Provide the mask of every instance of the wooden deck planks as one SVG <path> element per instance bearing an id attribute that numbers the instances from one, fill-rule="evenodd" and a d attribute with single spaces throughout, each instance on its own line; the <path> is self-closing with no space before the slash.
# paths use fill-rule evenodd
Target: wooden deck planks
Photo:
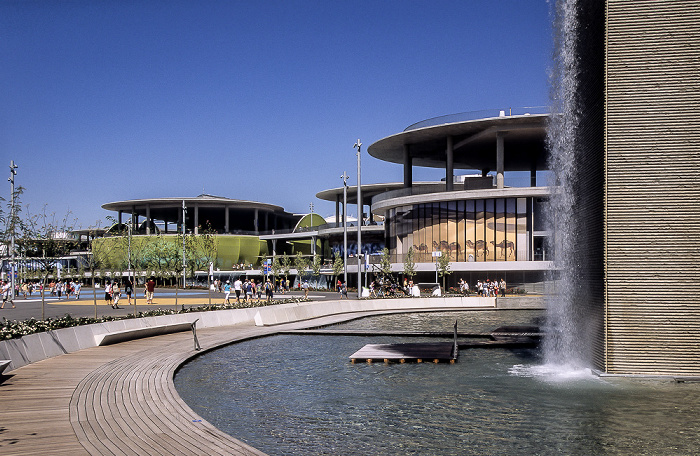
<path id="1" fill-rule="evenodd" d="M 95 347 L 38 362 L 13 371 L 0 387 L 0 454 L 15 455 L 45 454 L 79 456 L 88 454 L 129 455 L 193 455 L 197 454 L 242 455 L 264 455 L 260 451 L 222 432 L 200 417 L 180 398 L 174 386 L 174 374 L 179 365 L 195 354 L 191 333 L 175 333 L 102 347 Z M 276 333 L 281 330 L 296 329 L 345 321 L 356 317 L 385 312 L 359 312 L 318 318 L 311 322 L 298 322 L 272 327 L 258 327 L 247 325 L 200 329 L 197 336 L 204 350 L 234 341 Z"/>

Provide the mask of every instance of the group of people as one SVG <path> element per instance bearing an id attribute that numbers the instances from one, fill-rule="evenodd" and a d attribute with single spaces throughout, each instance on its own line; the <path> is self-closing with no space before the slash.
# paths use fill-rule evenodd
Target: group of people
<path id="1" fill-rule="evenodd" d="M 122 290 L 121 287 L 122 284 L 118 281 L 106 281 L 104 291 L 105 292 L 104 299 L 106 303 L 110 305 L 114 309 L 120 309 L 119 304 L 121 297 Z M 145 284 L 144 289 L 144 296 L 146 300 L 146 305 L 152 305 L 156 285 L 155 280 L 152 276 Z M 126 296 L 128 305 L 132 305 L 132 297 L 134 290 L 133 284 L 129 278 L 123 281 L 124 293 Z"/>
<path id="2" fill-rule="evenodd" d="M 262 292 L 265 291 L 266 299 L 268 302 L 272 300 L 273 296 L 273 285 L 269 278 L 266 281 L 260 280 L 256 283 L 254 279 L 246 279 L 242 282 L 240 278 L 237 278 L 232 285 L 228 279 L 223 285 L 224 299 L 224 305 L 231 305 L 231 293 L 233 292 L 236 298 L 236 302 L 240 303 L 241 299 L 245 302 L 252 302 L 257 296 L 257 301 L 262 301 Z"/>
<path id="3" fill-rule="evenodd" d="M 506 297 L 506 282 L 502 277 L 500 281 L 487 279 L 484 281 L 478 280 L 475 288 L 477 295 L 485 297 Z M 464 294 L 469 295 L 469 287 L 463 279 L 460 282 L 460 291 Z"/>
<path id="4" fill-rule="evenodd" d="M 15 288 L 13 293 L 11 281 L 3 280 L 0 288 L 0 292 L 3 297 L 3 302 L 0 309 L 4 308 L 5 304 L 10 301 L 14 309 L 14 297 L 21 294 L 24 299 L 31 298 L 34 291 L 41 293 L 44 288 L 41 283 L 34 283 L 30 281 L 15 284 Z M 82 287 L 82 281 L 65 280 L 56 282 L 54 281 L 50 282 L 47 287 L 51 296 L 60 299 L 64 298 L 68 299 L 73 295 L 75 299 L 79 299 Z"/>

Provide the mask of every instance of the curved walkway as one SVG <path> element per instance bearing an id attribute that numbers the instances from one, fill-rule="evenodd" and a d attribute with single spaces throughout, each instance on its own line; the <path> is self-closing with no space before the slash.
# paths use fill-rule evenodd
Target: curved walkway
<path id="1" fill-rule="evenodd" d="M 57 455 L 201 455 L 205 454 L 236 455 L 262 455 L 260 451 L 220 431 L 192 411 L 179 396 L 174 387 L 173 377 L 179 366 L 189 358 L 226 343 L 272 334 L 282 330 L 306 328 L 340 322 L 363 316 L 399 312 L 403 310 L 381 311 L 377 310 L 346 313 L 268 327 L 256 326 L 252 323 L 229 326 L 198 329 L 198 337 L 203 351 L 195 351 L 191 333 L 178 333 L 136 340 L 105 347 L 94 347 L 44 360 L 14 370 L 0 388 L 0 453 L 6 455 L 48 454 Z M 442 308 L 438 310 L 466 310 Z"/>

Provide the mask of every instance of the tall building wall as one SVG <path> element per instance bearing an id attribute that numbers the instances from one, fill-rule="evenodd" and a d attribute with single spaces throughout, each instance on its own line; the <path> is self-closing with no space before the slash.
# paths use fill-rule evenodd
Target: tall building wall
<path id="1" fill-rule="evenodd" d="M 700 6 L 696 0 L 637 1 L 633 0 L 607 0 L 605 44 L 605 217 L 606 313 L 604 343 L 606 371 L 610 373 L 676 375 L 700 375 Z"/>

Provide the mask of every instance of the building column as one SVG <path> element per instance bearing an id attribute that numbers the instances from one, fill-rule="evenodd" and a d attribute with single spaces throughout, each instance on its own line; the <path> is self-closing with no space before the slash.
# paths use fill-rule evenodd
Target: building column
<path id="1" fill-rule="evenodd" d="M 497 136 L 496 167 L 497 176 L 496 174 L 496 188 L 500 189 L 504 188 L 504 133 L 498 131 Z"/>
<path id="2" fill-rule="evenodd" d="M 531 165 L 530 176 L 530 183 L 531 187 L 536 187 L 537 185 L 536 172 L 536 164 L 534 161 Z"/>
<path id="3" fill-rule="evenodd" d="M 316 254 L 316 244 L 317 238 L 316 236 L 312 236 L 312 243 L 311 250 L 311 254 L 315 256 Z"/>
<path id="4" fill-rule="evenodd" d="M 194 233 L 195 235 L 199 234 L 198 230 L 199 226 L 199 208 L 198 203 L 196 203 L 194 209 Z"/>
<path id="5" fill-rule="evenodd" d="M 132 232 L 136 232 L 138 228 L 138 216 L 136 213 L 135 206 L 132 206 L 131 211 L 131 219 L 130 223 L 132 224 Z"/>
<path id="6" fill-rule="evenodd" d="M 339 224 L 340 216 L 340 195 L 336 195 L 335 215 L 335 224 L 336 228 Z"/>
<path id="7" fill-rule="evenodd" d="M 123 211 L 121 210 L 119 210 L 118 213 L 118 224 L 121 225 L 122 223 L 122 215 Z"/>
<path id="8" fill-rule="evenodd" d="M 224 230 L 226 234 L 229 234 L 230 233 L 229 224 L 229 207 L 227 206 L 225 206 L 224 211 L 225 212 L 224 217 L 225 225 Z"/>
<path id="9" fill-rule="evenodd" d="M 403 159 L 404 169 L 404 188 L 412 188 L 412 158 L 410 152 L 409 145 L 403 145 L 403 155 L 404 161 Z"/>
<path id="10" fill-rule="evenodd" d="M 447 137 L 446 160 L 446 191 L 454 191 L 454 159 L 453 155 L 454 151 L 453 143 L 453 139 L 452 135 Z"/>
<path id="11" fill-rule="evenodd" d="M 259 212 L 258 208 L 255 208 L 254 211 L 254 230 L 256 233 L 259 232 Z"/>
<path id="12" fill-rule="evenodd" d="M 151 220 L 150 209 L 150 204 L 147 204 L 146 207 L 146 234 L 149 235 L 151 234 L 150 229 Z"/>

